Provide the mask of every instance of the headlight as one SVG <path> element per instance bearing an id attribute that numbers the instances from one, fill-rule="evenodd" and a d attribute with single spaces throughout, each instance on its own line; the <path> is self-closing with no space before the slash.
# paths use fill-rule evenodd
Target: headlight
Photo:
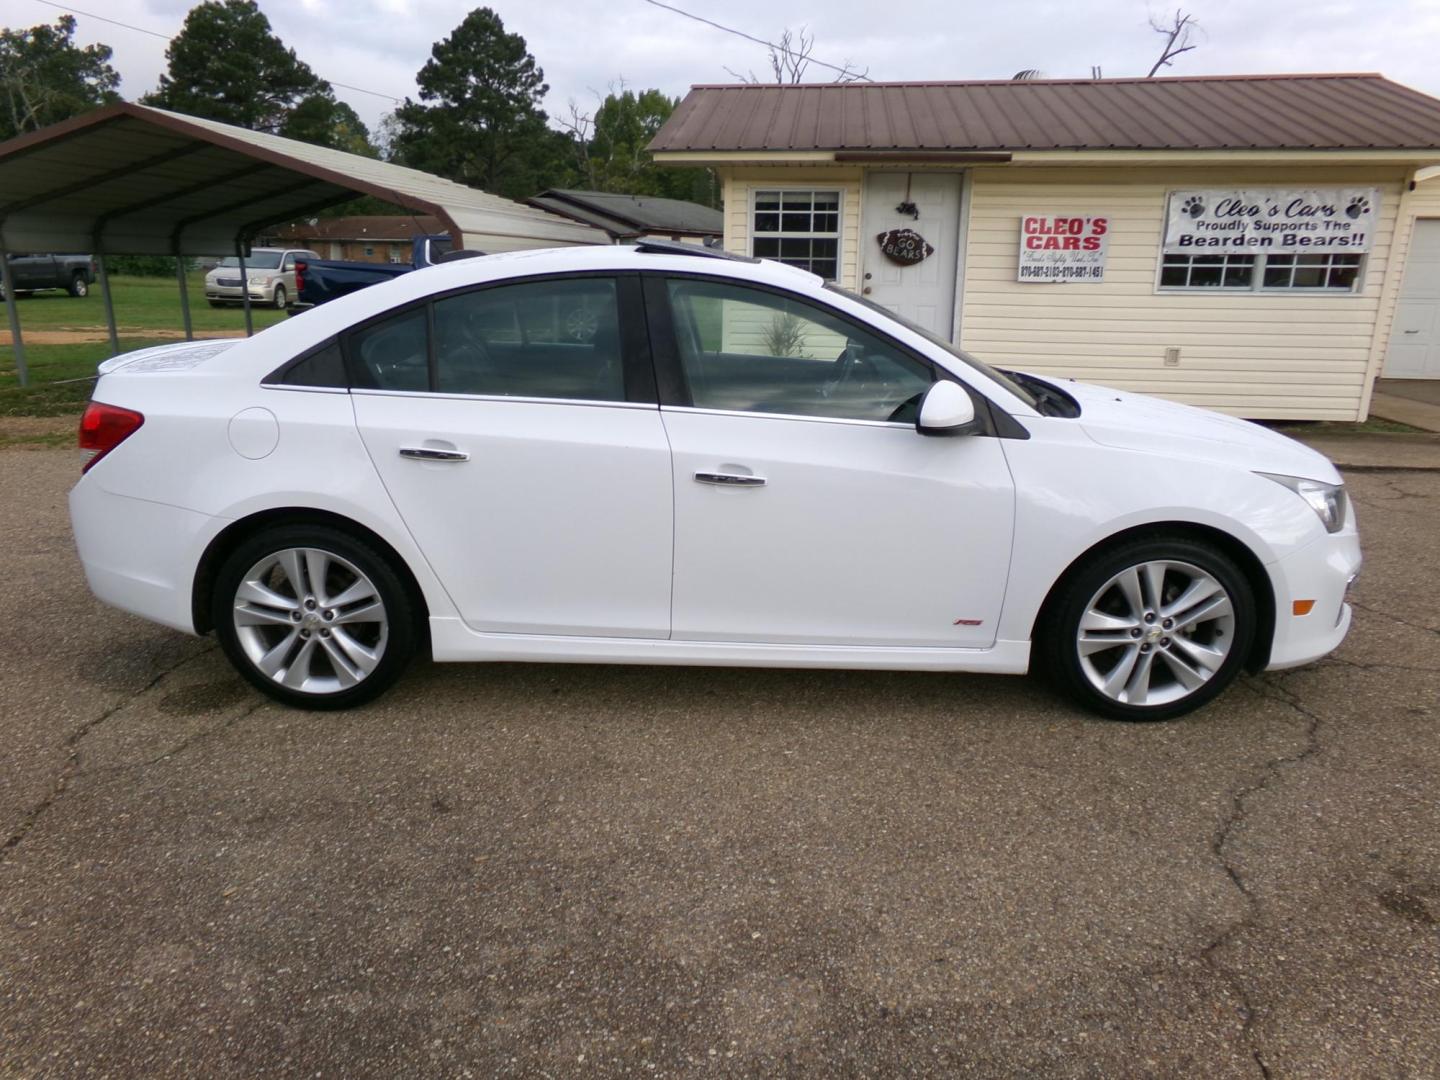
<path id="1" fill-rule="evenodd" d="M 269 277 L 262 275 L 251 275 L 248 280 L 250 285 L 255 286 L 263 286 L 269 284 Z"/>
<path id="2" fill-rule="evenodd" d="M 1303 499 L 1315 512 L 1329 533 L 1336 533 L 1344 526 L 1346 514 L 1346 494 L 1343 485 L 1333 485 L 1309 479 L 1262 472 L 1258 474 L 1290 489 Z"/>

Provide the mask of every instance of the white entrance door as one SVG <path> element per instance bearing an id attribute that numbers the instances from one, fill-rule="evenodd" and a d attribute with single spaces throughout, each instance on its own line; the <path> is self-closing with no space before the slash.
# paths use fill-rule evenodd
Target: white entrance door
<path id="1" fill-rule="evenodd" d="M 1398 302 L 1383 375 L 1388 378 L 1430 379 L 1440 377 L 1440 219 L 1417 219 L 1404 274 L 1402 291 Z"/>
<path id="2" fill-rule="evenodd" d="M 901 172 L 870 171 L 866 174 L 861 243 L 861 291 L 870 299 L 948 340 L 953 339 L 953 320 L 957 290 L 957 256 L 962 177 L 957 174 L 908 174 Z M 902 266 L 885 257 L 877 237 L 890 229 L 912 228 L 935 250 L 919 264 Z M 897 211 L 897 207 L 908 200 L 919 210 L 919 218 Z"/>

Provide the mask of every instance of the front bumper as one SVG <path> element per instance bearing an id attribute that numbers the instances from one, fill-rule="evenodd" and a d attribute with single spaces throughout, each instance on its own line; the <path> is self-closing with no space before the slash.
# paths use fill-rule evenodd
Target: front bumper
<path id="1" fill-rule="evenodd" d="M 243 302 L 245 290 L 240 286 L 219 285 L 207 280 L 205 287 L 205 299 L 210 300 L 226 301 L 239 303 Z M 269 302 L 272 294 L 270 288 L 263 286 L 252 285 L 247 288 L 252 302 Z"/>
<path id="2" fill-rule="evenodd" d="M 1362 558 L 1358 535 L 1352 523 L 1339 533 L 1325 536 L 1269 567 L 1276 598 L 1276 627 L 1267 670 L 1291 668 L 1315 661 L 1335 650 L 1341 644 L 1351 624 L 1352 610 L 1346 599 L 1347 592 L 1361 569 Z M 1294 615 L 1296 601 L 1313 601 L 1313 606 L 1306 615 Z"/>

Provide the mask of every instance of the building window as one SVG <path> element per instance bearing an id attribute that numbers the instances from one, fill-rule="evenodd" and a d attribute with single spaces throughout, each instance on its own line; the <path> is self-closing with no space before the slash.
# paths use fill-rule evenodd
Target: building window
<path id="1" fill-rule="evenodd" d="M 751 254 L 758 258 L 771 259 L 812 272 L 829 281 L 837 280 L 839 262 L 841 193 L 837 190 L 785 190 L 756 190 L 752 225 Z"/>
<path id="2" fill-rule="evenodd" d="M 1363 256 L 1358 254 L 1217 254 L 1195 255 L 1163 253 L 1158 287 L 1164 290 L 1219 290 L 1242 291 L 1303 290 L 1353 292 L 1360 285 Z"/>
<path id="3" fill-rule="evenodd" d="M 1263 288 L 1312 288 L 1354 290 L 1359 278 L 1362 255 L 1327 253 L 1323 254 L 1275 254 L 1266 256 L 1263 280 Z"/>
<path id="4" fill-rule="evenodd" d="M 403 246 L 401 243 L 392 242 L 389 246 L 389 262 L 392 264 L 397 264 L 405 262 Z"/>

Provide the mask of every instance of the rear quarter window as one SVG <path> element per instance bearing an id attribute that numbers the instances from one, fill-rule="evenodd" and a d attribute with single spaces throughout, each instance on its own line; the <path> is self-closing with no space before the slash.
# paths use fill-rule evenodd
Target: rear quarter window
<path id="1" fill-rule="evenodd" d="M 332 340 L 282 367 L 264 380 L 265 385 L 348 389 L 348 383 L 342 351 L 337 341 Z"/>

